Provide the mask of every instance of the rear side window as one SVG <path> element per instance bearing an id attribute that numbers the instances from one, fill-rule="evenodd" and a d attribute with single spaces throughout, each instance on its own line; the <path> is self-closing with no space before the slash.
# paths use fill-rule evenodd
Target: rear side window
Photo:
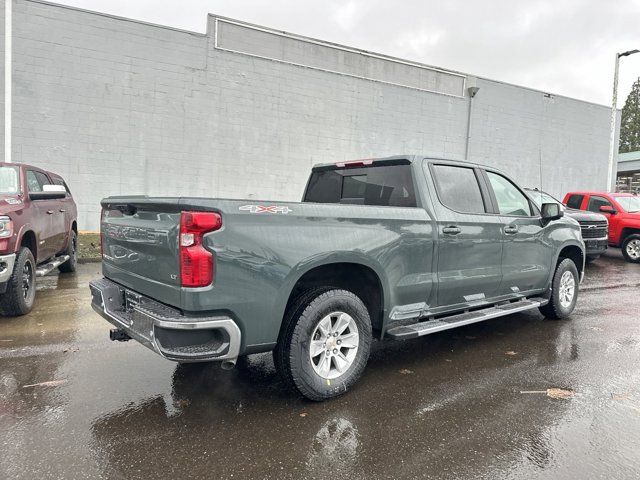
<path id="1" fill-rule="evenodd" d="M 573 194 L 575 195 L 570 195 L 568 199 L 567 198 L 566 206 L 570 208 L 576 209 L 580 209 L 582 202 L 584 198 L 584 195 L 579 195 Z"/>
<path id="2" fill-rule="evenodd" d="M 416 200 L 410 164 L 393 165 L 316 171 L 312 173 L 304 198 L 304 202 L 323 203 L 332 203 L 407 207 L 416 207 Z"/>
<path id="3" fill-rule="evenodd" d="M 587 207 L 588 211 L 596 212 L 600 213 L 600 206 L 612 206 L 611 202 L 605 198 L 600 196 L 590 196 Z"/>
<path id="4" fill-rule="evenodd" d="M 485 213 L 486 210 L 482 196 L 479 183 L 474 170 L 471 168 L 446 165 L 433 165 L 434 177 L 438 196 L 443 205 L 455 211 L 463 213 Z"/>
<path id="5" fill-rule="evenodd" d="M 52 180 L 53 184 L 61 186 L 63 186 L 69 195 L 71 193 L 68 186 L 67 185 L 62 178 L 56 177 L 52 177 Z"/>

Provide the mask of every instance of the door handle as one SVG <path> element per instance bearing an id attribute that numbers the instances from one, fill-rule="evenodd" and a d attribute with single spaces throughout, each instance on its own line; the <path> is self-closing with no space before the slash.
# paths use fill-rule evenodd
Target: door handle
<path id="1" fill-rule="evenodd" d="M 460 233 L 461 231 L 461 229 L 459 227 L 455 226 L 446 226 L 448 227 L 444 227 L 442 231 L 443 231 L 444 234 L 452 235 L 456 235 Z"/>
<path id="2" fill-rule="evenodd" d="M 59 212 L 63 213 L 67 211 L 64 209 L 59 209 Z"/>
<path id="3" fill-rule="evenodd" d="M 507 234 L 516 234 L 518 231 L 518 227 L 514 225 L 509 225 L 511 226 L 506 226 L 504 229 L 504 233 Z"/>
<path id="4" fill-rule="evenodd" d="M 49 210 L 46 212 L 48 215 L 52 215 L 54 212 L 53 210 Z"/>

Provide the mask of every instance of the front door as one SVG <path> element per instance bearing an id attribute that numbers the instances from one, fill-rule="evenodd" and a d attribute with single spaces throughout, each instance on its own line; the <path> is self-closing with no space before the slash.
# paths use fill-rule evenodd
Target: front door
<path id="1" fill-rule="evenodd" d="M 496 297 L 502 276 L 501 262 L 502 254 L 502 222 L 500 216 L 490 214 L 486 189 L 480 180 L 480 171 L 476 168 L 443 163 L 432 163 L 430 167 L 436 190 L 433 200 L 437 221 L 438 287 L 437 306 L 444 309 L 463 308 L 484 303 L 487 298 Z"/>
<path id="2" fill-rule="evenodd" d="M 493 199 L 500 214 L 503 225 L 503 234 L 504 242 L 502 260 L 503 275 L 500 290 L 500 295 L 525 294 L 530 291 L 543 289 L 548 281 L 550 265 L 553 257 L 553 246 L 544 240 L 545 230 L 537 211 L 528 198 L 514 183 L 500 173 L 486 171 L 487 182 Z"/>
<path id="3" fill-rule="evenodd" d="M 39 263 L 49 258 L 55 254 L 57 240 L 54 225 L 54 217 L 56 213 L 57 201 L 44 199 L 38 200 L 30 200 L 31 207 L 34 211 L 32 219 L 37 241 L 37 257 L 36 262 Z M 42 172 L 34 170 L 26 170 L 26 182 L 28 193 L 39 192 L 43 192 L 43 185 L 49 183 L 48 178 Z"/>

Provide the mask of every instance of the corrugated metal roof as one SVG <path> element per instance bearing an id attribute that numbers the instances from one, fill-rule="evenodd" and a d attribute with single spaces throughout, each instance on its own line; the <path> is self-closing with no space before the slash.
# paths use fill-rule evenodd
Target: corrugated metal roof
<path id="1" fill-rule="evenodd" d="M 624 162 L 631 161 L 640 160 L 640 150 L 632 152 L 620 153 L 618 155 L 618 162 Z"/>

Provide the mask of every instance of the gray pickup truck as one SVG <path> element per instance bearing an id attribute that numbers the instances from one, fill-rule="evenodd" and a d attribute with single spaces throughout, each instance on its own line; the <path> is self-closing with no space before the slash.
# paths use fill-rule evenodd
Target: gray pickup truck
<path id="1" fill-rule="evenodd" d="M 492 168 L 467 163 L 416 156 L 393 157 L 314 166 L 301 203 L 198 198 L 109 197 L 102 201 L 103 278 L 91 282 L 92 307 L 117 328 L 110 330 L 113 341 L 134 339 L 166 358 L 177 362 L 218 361 L 230 369 L 240 356 L 272 350 L 276 367 L 288 384 L 310 399 L 321 400 L 340 395 L 355 383 L 365 368 L 373 338 L 403 340 L 536 308 L 547 318 L 562 319 L 574 310 L 584 269 L 585 249 L 578 222 L 564 216 L 557 202 L 538 206 L 508 176 Z"/>

